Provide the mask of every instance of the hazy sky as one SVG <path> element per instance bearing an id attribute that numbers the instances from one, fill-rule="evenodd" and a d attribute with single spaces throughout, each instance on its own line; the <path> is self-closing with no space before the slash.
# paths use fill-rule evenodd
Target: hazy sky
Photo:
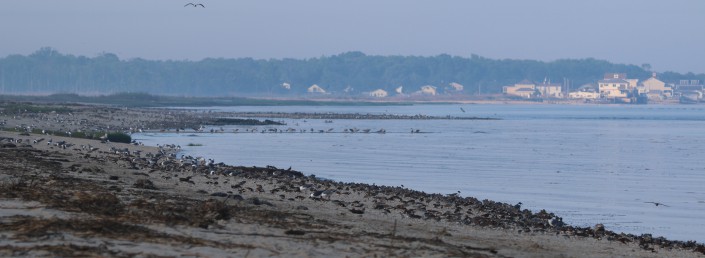
<path id="1" fill-rule="evenodd" d="M 348 51 L 359 51 L 375 55 L 430 55 L 447 54 L 468 57 L 473 54 L 491 58 L 534 59 L 548 61 L 564 58 L 596 58 L 618 63 L 651 64 L 654 70 L 705 73 L 705 0 L 588 0 L 580 1 L 550 0 L 228 0 L 130 0 L 110 1 L 88 0 L 1 0 L 0 5 L 0 58 L 12 54 L 29 54 L 44 46 L 49 46 L 67 54 L 94 56 L 102 52 L 114 53 L 124 59 L 139 57 L 149 59 L 199 60 L 206 57 L 307 58 L 333 55 Z M 183 7 L 188 2 L 203 3 L 207 8 Z"/>

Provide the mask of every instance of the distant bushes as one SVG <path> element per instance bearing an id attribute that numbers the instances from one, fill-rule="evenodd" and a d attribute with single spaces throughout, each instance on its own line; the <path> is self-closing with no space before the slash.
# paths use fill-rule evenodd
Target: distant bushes
<path id="1" fill-rule="evenodd" d="M 31 131 L 26 131 L 26 129 L 17 127 L 0 127 L 0 130 L 4 131 L 15 132 L 25 132 L 42 135 L 51 135 L 65 137 L 79 138 L 101 140 L 107 140 L 111 142 L 128 143 L 132 143 L 132 139 L 130 134 L 125 133 L 121 132 L 109 132 L 107 133 L 103 131 L 86 132 L 82 131 L 75 131 L 71 132 L 67 131 L 59 131 L 45 130 L 37 128 L 32 128 Z"/>
<path id="2" fill-rule="evenodd" d="M 5 103 L 0 106 L 6 113 L 11 114 L 34 113 L 49 113 L 53 112 L 58 113 L 67 113 L 72 112 L 72 109 L 61 106 L 36 106 L 31 104 L 25 103 Z"/>
<path id="3" fill-rule="evenodd" d="M 125 133 L 119 132 L 115 132 L 111 133 L 108 133 L 107 136 L 107 140 L 109 140 L 111 142 L 130 143 L 131 143 L 132 140 L 130 135 Z"/>

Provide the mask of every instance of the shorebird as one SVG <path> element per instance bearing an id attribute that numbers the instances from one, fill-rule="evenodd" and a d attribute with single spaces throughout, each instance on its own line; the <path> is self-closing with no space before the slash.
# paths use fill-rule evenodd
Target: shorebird
<path id="1" fill-rule="evenodd" d="M 302 191 L 309 190 L 313 190 L 311 191 L 315 190 L 313 184 L 305 184 L 300 186 L 299 185 L 299 190 Z"/>
<path id="2" fill-rule="evenodd" d="M 658 206 L 671 207 L 662 203 L 656 202 L 644 202 L 647 203 L 651 203 L 655 205 L 656 206 Z"/>
<path id="3" fill-rule="evenodd" d="M 189 3 L 183 6 L 186 7 L 190 5 L 191 6 L 196 7 L 201 6 L 202 8 L 206 8 L 205 7 L 204 5 L 199 3 L 197 4 L 191 3 Z"/>
<path id="4" fill-rule="evenodd" d="M 522 210 L 521 209 L 522 202 L 518 202 L 515 206 L 514 204 L 514 208 L 518 210 Z"/>
<path id="5" fill-rule="evenodd" d="M 326 196 L 329 200 L 332 195 L 332 194 L 336 192 L 336 190 L 332 189 L 327 189 L 322 192 L 320 196 L 322 197 L 320 198 L 325 198 Z"/>
<path id="6" fill-rule="evenodd" d="M 330 199 L 331 195 L 337 191 L 333 189 L 328 189 L 326 190 L 322 190 L 314 191 L 314 192 L 310 194 L 310 198 L 316 198 L 321 199 L 325 198 Z"/>
<path id="7" fill-rule="evenodd" d="M 562 218 L 558 217 L 553 217 L 549 220 L 548 221 L 549 225 L 555 228 L 559 228 L 564 226 L 565 224 L 562 220 Z"/>
<path id="8" fill-rule="evenodd" d="M 315 191 L 310 194 L 310 198 L 320 198 L 324 191 L 322 190 L 318 190 L 316 191 Z"/>

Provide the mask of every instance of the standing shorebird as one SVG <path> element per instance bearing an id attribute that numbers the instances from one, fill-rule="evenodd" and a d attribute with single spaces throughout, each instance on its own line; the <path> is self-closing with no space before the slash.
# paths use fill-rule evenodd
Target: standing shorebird
<path id="1" fill-rule="evenodd" d="M 199 3 L 197 4 L 191 3 L 187 3 L 189 4 L 184 5 L 184 7 L 191 6 L 196 7 L 201 6 L 199 7 L 205 8 L 205 6 L 204 5 Z"/>
<path id="2" fill-rule="evenodd" d="M 320 190 L 314 191 L 310 194 L 310 198 L 316 198 L 321 199 L 325 198 L 329 200 L 330 200 L 331 195 L 337 191 L 333 189 L 327 189 L 325 190 Z"/>

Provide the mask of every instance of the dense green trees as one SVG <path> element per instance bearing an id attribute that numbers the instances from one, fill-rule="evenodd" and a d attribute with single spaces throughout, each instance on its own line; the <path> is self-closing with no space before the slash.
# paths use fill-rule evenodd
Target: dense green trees
<path id="1" fill-rule="evenodd" d="M 557 83 L 569 78 L 575 87 L 600 80 L 605 72 L 627 73 L 630 78 L 644 79 L 650 76 L 649 66 L 614 64 L 596 59 L 561 60 L 546 62 L 527 60 L 493 60 L 474 55 L 469 58 L 441 55 L 430 57 L 408 56 L 369 56 L 359 52 L 349 52 L 338 55 L 300 60 L 292 59 L 257 60 L 250 58 L 230 59 L 210 58 L 199 61 L 154 61 L 141 59 L 121 60 L 114 54 L 104 53 L 92 58 L 82 56 L 64 55 L 51 48 L 43 48 L 28 56 L 12 55 L 0 59 L 0 93 L 53 93 L 102 94 L 120 92 L 142 92 L 154 94 L 185 96 L 247 96 L 302 95 L 310 85 L 317 84 L 333 94 L 354 95 L 380 88 L 393 92 L 396 87 L 404 86 L 405 91 L 414 91 L 424 85 L 435 85 L 441 90 L 452 81 L 465 85 L 465 94 L 475 94 L 480 86 L 483 93 L 500 93 L 502 86 L 515 83 L 524 79 L 539 81 L 547 79 Z M 699 79 L 705 82 L 705 74 L 683 74 L 668 72 L 660 75 L 661 80 L 676 82 L 680 79 Z M 290 91 L 280 86 L 285 82 L 291 85 Z M 348 87 L 354 88 L 352 92 L 343 92 Z"/>

